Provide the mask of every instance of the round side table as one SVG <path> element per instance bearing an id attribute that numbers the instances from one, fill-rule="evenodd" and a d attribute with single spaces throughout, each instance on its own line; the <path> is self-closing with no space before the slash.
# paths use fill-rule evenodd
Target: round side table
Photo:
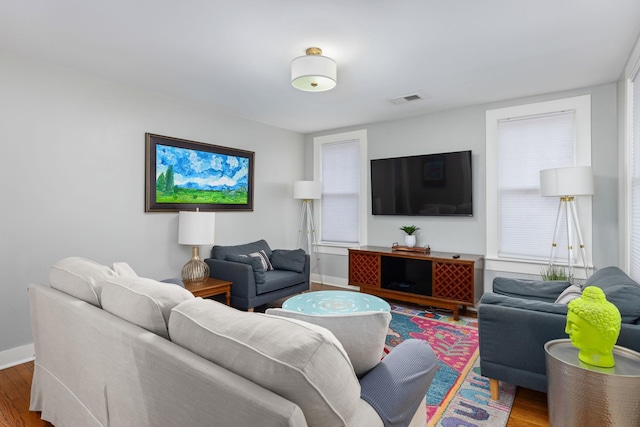
<path id="1" fill-rule="evenodd" d="M 315 291 L 297 295 L 286 300 L 282 305 L 282 309 L 286 310 L 318 315 L 329 314 L 339 314 L 370 311 L 390 311 L 390 307 L 387 302 L 375 296 L 358 292 L 344 291 Z"/>
<path id="2" fill-rule="evenodd" d="M 578 349 L 572 345 L 570 339 L 560 339 L 547 342 L 544 347 L 546 352 L 549 419 L 551 427 L 573 426 L 578 427 L 627 427 L 640 427 L 640 353 L 615 345 L 613 352 L 616 366 L 609 368 L 601 368 L 583 363 L 578 358 Z"/>

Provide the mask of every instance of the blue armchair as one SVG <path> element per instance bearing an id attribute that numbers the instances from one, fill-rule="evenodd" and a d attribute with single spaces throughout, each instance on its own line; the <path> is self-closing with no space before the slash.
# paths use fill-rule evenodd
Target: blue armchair
<path id="1" fill-rule="evenodd" d="M 210 269 L 210 277 L 231 281 L 231 306 L 251 311 L 256 307 L 282 298 L 308 290 L 310 285 L 310 257 L 302 249 L 292 250 L 272 250 L 264 239 L 255 242 L 232 246 L 213 246 L 210 258 L 204 259 Z M 244 255 L 254 254 L 263 252 L 265 256 L 249 257 Z M 263 267 L 266 265 L 273 266 L 273 271 Z"/>
<path id="2" fill-rule="evenodd" d="M 498 277 L 493 281 L 493 293 L 483 294 L 478 310 L 480 356 L 480 367 L 482 375 L 489 378 L 492 398 L 497 400 L 500 381 L 543 392 L 547 392 L 547 383 L 544 344 L 551 340 L 569 337 L 565 332 L 567 308 L 567 299 L 563 297 L 564 303 L 555 302 L 561 294 L 570 292 L 569 282 L 549 282 L 513 279 Z M 640 352 L 640 286 L 617 267 L 607 267 L 597 271 L 577 290 L 576 295 L 586 286 L 597 286 L 603 290 L 608 300 L 617 306 L 622 316 L 622 325 L 617 345 Z"/>

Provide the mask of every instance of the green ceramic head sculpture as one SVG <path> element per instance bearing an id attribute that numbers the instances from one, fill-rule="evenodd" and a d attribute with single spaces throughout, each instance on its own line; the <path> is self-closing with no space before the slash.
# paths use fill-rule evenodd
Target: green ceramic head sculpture
<path id="1" fill-rule="evenodd" d="M 621 324 L 621 316 L 617 307 L 608 301 L 600 287 L 590 286 L 583 290 L 582 296 L 568 303 L 567 323 L 565 331 L 570 337 L 572 344 L 579 349 L 579 360 L 590 365 L 607 368 L 613 367 L 615 363 L 612 351 L 619 335 Z"/>

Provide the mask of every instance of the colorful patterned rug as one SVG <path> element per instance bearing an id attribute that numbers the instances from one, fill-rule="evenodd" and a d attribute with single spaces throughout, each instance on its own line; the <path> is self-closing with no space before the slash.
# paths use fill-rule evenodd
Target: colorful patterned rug
<path id="1" fill-rule="evenodd" d="M 515 395 L 515 386 L 501 383 L 500 401 L 491 401 L 488 379 L 479 375 L 479 367 L 477 319 L 462 316 L 456 322 L 451 315 L 428 311 L 418 310 L 391 304 L 392 317 L 387 338 L 385 353 L 406 339 L 413 338 L 426 340 L 431 345 L 439 360 L 440 367 L 427 394 L 427 411 L 428 427 L 438 426 L 445 427 L 500 427 L 506 425 Z"/>

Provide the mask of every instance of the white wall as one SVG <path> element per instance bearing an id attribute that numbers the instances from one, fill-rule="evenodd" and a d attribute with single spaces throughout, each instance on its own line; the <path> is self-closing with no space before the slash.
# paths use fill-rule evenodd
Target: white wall
<path id="1" fill-rule="evenodd" d="M 125 260 L 141 275 L 158 279 L 179 276 L 181 267 L 190 257 L 190 249 L 177 244 L 177 213 L 144 213 L 145 132 L 255 151 L 254 212 L 221 212 L 216 216 L 216 244 L 236 244 L 264 238 L 274 247 L 291 248 L 296 245 L 299 204 L 292 199 L 292 183 L 303 177 L 303 135 L 248 121 L 167 98 L 144 93 L 66 70 L 37 63 L 0 50 L 0 367 L 4 356 L 11 358 L 32 343 L 26 287 L 30 283 L 48 283 L 48 269 L 53 262 L 68 256 L 83 256 L 105 264 Z M 209 252 L 203 246 L 201 256 Z"/>
<path id="2" fill-rule="evenodd" d="M 369 159 L 464 150 L 473 150 L 474 217 L 425 217 L 373 216 L 368 201 L 368 244 L 389 247 L 394 242 L 401 242 L 404 237 L 399 226 L 413 224 L 421 228 L 418 234 L 418 245 L 429 245 L 433 250 L 460 253 L 484 254 L 486 243 L 485 164 L 485 114 L 486 110 L 587 94 L 592 96 L 592 164 L 594 169 L 596 193 L 593 198 L 593 262 L 597 268 L 618 264 L 617 179 L 618 160 L 616 147 L 617 133 L 616 83 L 606 85 L 456 109 L 417 117 L 332 130 L 306 136 L 305 162 L 307 178 L 310 178 L 313 137 L 357 129 L 367 129 Z M 321 259 L 322 272 L 338 283 L 343 283 L 348 273 L 348 263 L 345 256 L 323 255 Z M 485 288 L 490 288 L 493 277 L 498 272 L 486 272 L 485 277 Z M 370 200 L 370 185 L 366 197 Z M 547 233 L 551 230 L 540 230 Z"/>

